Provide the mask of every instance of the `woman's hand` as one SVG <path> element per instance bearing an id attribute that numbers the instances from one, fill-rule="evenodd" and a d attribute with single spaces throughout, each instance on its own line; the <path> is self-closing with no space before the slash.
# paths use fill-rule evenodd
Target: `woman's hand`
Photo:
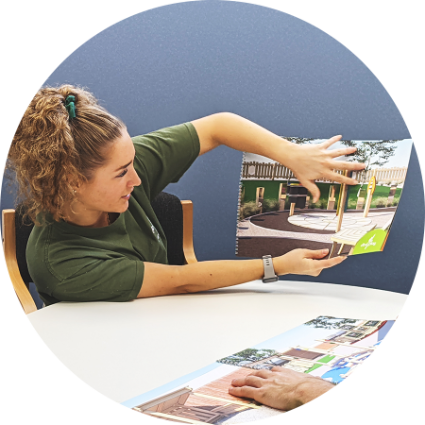
<path id="1" fill-rule="evenodd" d="M 354 147 L 330 150 L 329 147 L 340 140 L 342 136 L 338 135 L 331 138 L 325 142 L 320 144 L 300 145 L 293 144 L 284 148 L 281 153 L 281 162 L 292 170 L 294 174 L 301 184 L 309 190 L 313 197 L 313 202 L 317 202 L 321 193 L 314 181 L 323 178 L 333 181 L 353 185 L 357 184 L 357 180 L 336 173 L 334 170 L 340 170 L 357 171 L 365 168 L 365 164 L 352 162 L 335 161 L 335 158 L 354 153 L 357 149 Z"/>
<path id="2" fill-rule="evenodd" d="M 324 268 L 329 268 L 339 264 L 347 258 L 343 256 L 334 257 L 330 259 L 322 260 L 330 251 L 327 249 L 316 250 L 300 249 L 295 249 L 279 257 L 273 258 L 273 263 L 275 270 L 278 275 L 291 274 L 318 276 Z"/>
<path id="3" fill-rule="evenodd" d="M 280 410 L 288 411 L 312 400 L 330 389 L 334 387 L 334 385 L 322 379 L 291 370 L 279 367 L 274 367 L 271 371 L 267 370 L 263 370 L 257 371 L 243 378 L 238 378 L 233 380 L 228 391 L 233 396 L 253 399 L 261 403 Z"/>

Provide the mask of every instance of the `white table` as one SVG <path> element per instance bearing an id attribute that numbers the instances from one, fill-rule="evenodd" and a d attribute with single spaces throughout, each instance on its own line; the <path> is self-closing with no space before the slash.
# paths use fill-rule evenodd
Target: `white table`
<path id="1" fill-rule="evenodd" d="M 210 364 L 216 360 L 273 337 L 320 315 L 365 319 L 395 319 L 406 300 L 406 295 L 371 289 L 341 285 L 306 282 L 292 282 L 282 281 L 271 284 L 256 281 L 241 285 L 203 293 L 136 300 L 132 302 L 122 303 L 95 302 L 91 303 L 59 303 L 30 314 L 29 319 L 44 341 L 62 362 L 81 379 L 106 396 L 118 402 L 122 402 Z"/>

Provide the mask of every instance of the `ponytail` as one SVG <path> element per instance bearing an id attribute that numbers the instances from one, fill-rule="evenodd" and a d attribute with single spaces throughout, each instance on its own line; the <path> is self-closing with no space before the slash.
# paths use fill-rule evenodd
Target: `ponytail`
<path id="1" fill-rule="evenodd" d="M 43 216 L 48 211 L 56 222 L 64 218 L 64 207 L 73 202 L 75 194 L 72 184 L 89 181 L 94 171 L 105 163 L 107 151 L 113 141 L 120 137 L 125 126 L 122 121 L 110 114 L 99 105 L 95 97 L 86 90 L 69 85 L 63 85 L 56 88 L 47 87 L 40 89 L 29 105 L 20 123 L 13 139 L 9 153 L 7 168 L 15 172 L 18 185 L 19 200 L 23 203 L 31 220 L 37 224 L 42 224 L 42 220 L 36 219 L 39 214 Z"/>

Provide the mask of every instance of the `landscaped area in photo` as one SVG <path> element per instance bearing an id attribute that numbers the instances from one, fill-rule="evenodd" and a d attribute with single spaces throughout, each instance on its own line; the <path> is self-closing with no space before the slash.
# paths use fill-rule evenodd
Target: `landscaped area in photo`
<path id="1" fill-rule="evenodd" d="M 279 256 L 295 248 L 317 249 L 328 248 L 332 252 L 329 256 L 359 254 L 383 250 L 402 194 L 412 147 L 412 139 L 398 140 L 366 141 L 341 141 L 332 146 L 333 149 L 354 146 L 358 149 L 354 154 L 339 159 L 345 161 L 355 161 L 367 164 L 365 170 L 351 174 L 360 183 L 350 187 L 331 180 L 317 180 L 316 184 L 320 190 L 320 199 L 314 203 L 309 192 L 300 185 L 290 169 L 267 158 L 252 154 L 244 154 L 240 182 L 239 205 L 236 238 L 236 254 L 241 257 L 259 258 L 265 255 Z M 323 139 L 286 138 L 298 144 L 312 143 L 322 143 Z M 335 170 L 341 175 L 343 170 Z"/>

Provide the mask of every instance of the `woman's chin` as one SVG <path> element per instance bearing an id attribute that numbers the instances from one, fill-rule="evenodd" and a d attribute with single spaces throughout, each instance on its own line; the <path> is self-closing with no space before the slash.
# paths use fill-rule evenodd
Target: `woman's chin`
<path id="1" fill-rule="evenodd" d="M 122 198 L 121 197 L 121 201 L 113 206 L 108 208 L 107 211 L 111 213 L 123 213 L 128 210 L 129 206 L 129 200 Z"/>
<path id="2" fill-rule="evenodd" d="M 122 205 L 118 208 L 120 209 L 115 212 L 121 213 L 123 213 L 128 210 L 129 205 L 129 201 L 128 200 L 124 200 L 124 205 Z"/>

